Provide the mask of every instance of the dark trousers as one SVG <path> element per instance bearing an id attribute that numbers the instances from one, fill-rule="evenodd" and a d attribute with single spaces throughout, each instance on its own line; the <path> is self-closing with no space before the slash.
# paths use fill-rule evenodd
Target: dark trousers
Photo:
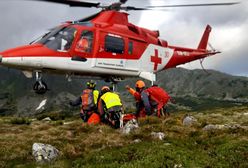
<path id="1" fill-rule="evenodd" d="M 120 106 L 116 106 L 112 108 L 107 110 L 107 111 L 104 115 L 104 122 L 112 126 L 112 127 L 117 129 L 120 128 L 120 120 L 122 112 L 122 111 Z"/>
<path id="2" fill-rule="evenodd" d="M 81 112 L 80 115 L 81 119 L 85 122 L 87 122 L 90 117 L 94 112 L 95 111 L 83 111 L 85 112 Z"/>

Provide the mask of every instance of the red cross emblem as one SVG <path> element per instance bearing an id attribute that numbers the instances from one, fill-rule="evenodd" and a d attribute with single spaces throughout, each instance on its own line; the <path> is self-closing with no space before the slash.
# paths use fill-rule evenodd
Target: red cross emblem
<path id="1" fill-rule="evenodd" d="M 155 56 L 151 56 L 151 62 L 154 62 L 154 71 L 157 71 L 158 67 L 159 66 L 157 65 L 162 63 L 162 57 L 161 59 L 158 55 L 158 51 L 159 50 L 155 49 Z"/>

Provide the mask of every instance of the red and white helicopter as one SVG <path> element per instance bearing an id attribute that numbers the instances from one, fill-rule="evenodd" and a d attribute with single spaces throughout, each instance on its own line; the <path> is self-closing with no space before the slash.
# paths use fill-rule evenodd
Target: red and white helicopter
<path id="1" fill-rule="evenodd" d="M 149 10 L 158 8 L 175 7 L 226 5 L 234 5 L 238 2 L 230 3 L 191 4 L 183 5 L 151 6 L 144 8 L 138 8 L 131 6 L 123 6 L 127 0 L 121 0 L 108 6 L 103 6 L 99 3 L 86 2 L 71 0 L 39 0 L 50 2 L 66 4 L 71 6 L 84 7 L 91 7 L 102 8 L 102 11 L 92 16 L 76 21 L 65 23 L 53 29 L 29 45 L 19 47 L 0 52 L 0 65 L 8 67 L 22 70 L 26 77 L 31 78 L 34 72 L 36 75 L 36 81 L 33 88 L 36 92 L 41 94 L 47 92 L 47 85 L 42 79 L 42 73 L 46 72 L 51 73 L 65 74 L 69 77 L 75 75 L 100 77 L 106 80 L 116 82 L 121 80 L 126 77 L 140 77 L 151 81 L 155 81 L 157 72 L 199 59 L 220 53 L 219 51 L 207 49 L 208 40 L 211 28 L 208 24 L 198 46 L 196 49 L 186 48 L 169 45 L 167 41 L 159 39 L 159 31 L 154 31 L 139 27 L 129 22 L 127 13 L 120 11 L 139 10 Z"/>

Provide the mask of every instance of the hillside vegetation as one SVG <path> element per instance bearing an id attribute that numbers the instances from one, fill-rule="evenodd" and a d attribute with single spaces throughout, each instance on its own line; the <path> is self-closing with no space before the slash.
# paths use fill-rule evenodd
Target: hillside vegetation
<path id="1" fill-rule="evenodd" d="M 248 167 L 248 129 L 248 106 L 240 106 L 231 108 L 220 108 L 195 112 L 183 111 L 171 114 L 171 117 L 163 119 L 150 117 L 139 120 L 139 128 L 128 135 L 121 134 L 119 130 L 115 130 L 105 125 L 82 125 L 81 121 L 77 118 L 67 118 L 64 120 L 45 121 L 33 120 L 26 118 L 22 118 L 4 117 L 0 118 L 0 167 L 16 167 L 20 168 L 35 167 L 93 167 L 120 167 L 124 168 L 137 167 L 143 168 L 144 167 L 172 167 L 176 168 L 181 167 Z M 59 158 L 53 162 L 48 164 L 37 165 L 32 156 L 32 144 L 36 142 L 41 143 L 50 144 L 57 148 L 60 152 Z M 194 116 L 197 120 L 192 126 L 183 126 L 182 120 L 186 114 Z M 214 129 L 207 131 L 202 128 L 209 124 L 216 124 L 230 126 L 224 129 Z M 151 136 L 151 132 L 161 132 L 165 134 L 165 138 L 162 140 L 156 139 Z"/>
<path id="2" fill-rule="evenodd" d="M 207 73 L 202 70 L 188 70 L 179 68 L 178 68 L 160 72 L 157 77 L 159 86 L 163 87 L 176 101 L 176 104 L 169 107 L 172 111 L 188 110 L 190 111 L 194 110 L 197 111 L 220 107 L 233 107 L 239 105 L 248 105 L 248 78 L 242 77 L 237 77 L 222 73 L 210 70 Z M 64 76 L 50 75 L 44 75 L 44 79 L 47 83 L 50 90 L 44 95 L 36 95 L 32 90 L 32 86 L 35 80 L 36 79 L 26 79 L 22 73 L 23 72 L 4 68 L 0 68 L 0 116 L 14 116 L 30 117 L 35 116 L 53 111 L 57 113 L 65 113 L 65 115 L 70 115 L 70 113 L 74 113 L 79 109 L 71 109 L 69 106 L 69 101 L 74 99 L 80 95 L 85 86 L 86 79 L 75 79 L 71 82 L 67 81 Z M 129 85 L 133 87 L 137 79 L 135 78 L 131 78 L 119 83 L 117 87 L 123 101 L 128 111 L 133 109 L 135 107 L 133 98 L 125 89 L 125 85 Z M 46 105 L 41 110 L 36 110 L 37 108 L 43 100 L 46 100 Z M 97 89 L 101 89 L 101 86 L 108 84 L 100 80 L 97 85 Z M 150 82 L 146 81 L 148 87 L 150 86 Z"/>

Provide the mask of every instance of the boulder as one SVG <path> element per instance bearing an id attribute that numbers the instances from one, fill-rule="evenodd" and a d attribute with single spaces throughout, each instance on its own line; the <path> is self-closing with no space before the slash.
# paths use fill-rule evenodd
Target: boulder
<path id="1" fill-rule="evenodd" d="M 125 126 L 121 128 L 121 133 L 126 134 L 128 134 L 132 131 L 138 128 L 138 126 L 139 128 L 138 123 L 136 119 L 133 119 L 129 121 L 124 125 Z"/>
<path id="2" fill-rule="evenodd" d="M 43 163 L 52 161 L 53 160 L 59 156 L 59 151 L 54 147 L 52 145 L 39 143 L 34 143 L 32 147 L 32 154 L 37 162 L 39 163 Z"/>
<path id="3" fill-rule="evenodd" d="M 168 143 L 164 143 L 165 146 L 170 146 L 172 144 Z"/>
<path id="4" fill-rule="evenodd" d="M 156 132 L 152 132 L 151 134 L 154 139 L 164 140 L 163 139 L 165 138 L 165 134 L 161 132 L 157 132 L 156 134 Z"/>
<path id="5" fill-rule="evenodd" d="M 136 143 L 140 143 L 142 141 L 140 139 L 136 139 L 132 142 Z"/>
<path id="6" fill-rule="evenodd" d="M 42 121 L 51 121 L 51 118 L 49 117 L 45 117 L 47 118 L 42 119 Z"/>
<path id="7" fill-rule="evenodd" d="M 175 164 L 173 168 L 179 168 L 183 167 L 182 164 Z"/>
<path id="8" fill-rule="evenodd" d="M 210 125 L 206 125 L 203 129 L 205 131 L 209 131 L 214 130 L 223 129 L 224 127 L 224 125 L 218 125 L 208 124 Z"/>
<path id="9" fill-rule="evenodd" d="M 248 128 L 247 126 L 241 126 L 240 124 L 226 125 L 228 124 L 222 125 L 218 125 L 208 124 L 210 125 L 206 125 L 203 129 L 205 131 L 219 130 L 228 129 L 234 130 L 237 129 L 243 129 L 247 130 Z"/>
<path id="10" fill-rule="evenodd" d="M 197 120 L 195 117 L 187 115 L 183 120 L 183 122 L 182 122 L 184 126 L 190 126 L 194 123 L 198 121 Z"/>

